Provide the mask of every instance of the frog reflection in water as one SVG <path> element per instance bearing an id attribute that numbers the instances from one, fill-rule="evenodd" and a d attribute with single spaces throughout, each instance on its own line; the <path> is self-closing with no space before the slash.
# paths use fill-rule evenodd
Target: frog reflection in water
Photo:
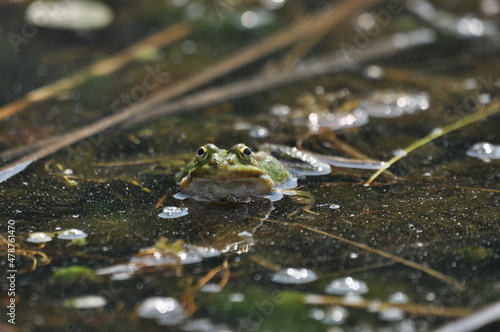
<path id="1" fill-rule="evenodd" d="M 275 194 L 277 186 L 288 182 L 286 188 L 295 187 L 295 182 L 291 181 L 292 175 L 279 161 L 268 153 L 263 151 L 254 153 L 249 147 L 241 143 L 235 145 L 228 150 L 220 149 L 213 144 L 206 144 L 198 149 L 196 157 L 186 165 L 185 169 L 177 175 L 177 180 L 180 184 L 181 194 L 175 197 L 182 198 L 192 197 L 203 200 L 244 200 L 252 196 L 265 196 Z"/>

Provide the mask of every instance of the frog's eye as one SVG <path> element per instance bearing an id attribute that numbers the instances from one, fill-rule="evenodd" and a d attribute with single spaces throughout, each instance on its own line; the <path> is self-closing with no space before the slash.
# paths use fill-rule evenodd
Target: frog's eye
<path id="1" fill-rule="evenodd" d="M 251 148 L 245 147 L 242 151 L 243 154 L 247 156 L 250 156 L 252 153 L 250 149 Z"/>
<path id="2" fill-rule="evenodd" d="M 242 155 L 246 157 L 250 157 L 252 154 L 252 153 L 251 149 L 246 146 L 242 144 L 241 145 L 239 148 L 239 151 Z"/>
<path id="3" fill-rule="evenodd" d="M 199 156 L 202 156 L 207 153 L 208 150 L 207 149 L 204 145 L 203 147 L 200 147 L 197 152 L 198 157 Z"/>

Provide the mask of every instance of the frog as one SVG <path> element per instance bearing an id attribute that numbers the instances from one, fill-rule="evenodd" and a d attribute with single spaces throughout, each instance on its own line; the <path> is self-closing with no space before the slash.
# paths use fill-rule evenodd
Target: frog
<path id="1" fill-rule="evenodd" d="M 220 201 L 246 201 L 253 197 L 272 197 L 277 200 L 276 193 L 279 197 L 280 189 L 288 189 L 297 185 L 292 175 L 281 162 L 266 151 L 259 151 L 255 152 L 243 143 L 236 144 L 227 150 L 219 148 L 210 142 L 199 147 L 193 160 L 188 163 L 183 170 L 176 175 L 176 181 L 180 186 L 180 192 L 174 196 L 181 199 L 192 198 L 197 200 Z"/>

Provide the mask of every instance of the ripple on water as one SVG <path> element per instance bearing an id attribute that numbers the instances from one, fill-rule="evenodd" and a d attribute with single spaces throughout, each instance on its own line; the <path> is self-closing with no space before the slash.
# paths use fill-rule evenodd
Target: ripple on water
<path id="1" fill-rule="evenodd" d="M 329 294 L 340 295 L 346 295 L 350 293 L 359 294 L 364 294 L 368 292 L 368 287 L 366 283 L 362 281 L 355 279 L 351 277 L 345 277 L 343 278 L 335 279 L 325 287 L 325 292 Z"/>
<path id="2" fill-rule="evenodd" d="M 34 233 L 30 233 L 27 240 L 28 242 L 37 243 L 41 243 L 50 242 L 52 239 L 52 237 L 47 234 L 43 232 L 36 232 Z"/>
<path id="3" fill-rule="evenodd" d="M 78 229 L 70 229 L 64 231 L 57 236 L 58 239 L 67 240 L 72 240 L 86 238 L 87 236 L 88 235 L 84 232 Z"/>
<path id="4" fill-rule="evenodd" d="M 284 284 L 303 284 L 312 282 L 317 279 L 317 275 L 314 271 L 304 268 L 293 268 L 285 268 L 280 270 L 273 275 L 271 279 L 274 282 Z"/>

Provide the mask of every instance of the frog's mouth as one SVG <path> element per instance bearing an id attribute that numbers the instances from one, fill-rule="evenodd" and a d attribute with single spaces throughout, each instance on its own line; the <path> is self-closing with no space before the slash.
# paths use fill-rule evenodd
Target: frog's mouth
<path id="1" fill-rule="evenodd" d="M 180 184 L 181 191 L 208 199 L 222 200 L 232 197 L 239 199 L 246 198 L 250 196 L 263 196 L 271 193 L 274 189 L 274 183 L 268 174 L 263 174 L 256 177 L 204 178 L 195 178 L 188 176 L 183 179 Z"/>

